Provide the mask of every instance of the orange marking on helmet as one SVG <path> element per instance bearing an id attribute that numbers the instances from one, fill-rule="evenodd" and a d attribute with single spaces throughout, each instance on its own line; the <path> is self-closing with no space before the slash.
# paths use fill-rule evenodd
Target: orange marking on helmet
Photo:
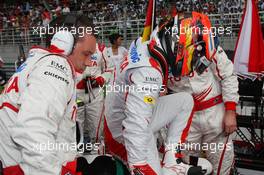
<path id="1" fill-rule="evenodd" d="M 206 46 L 206 56 L 208 59 L 212 59 L 212 55 L 216 49 L 215 50 L 214 43 L 211 41 L 210 41 L 211 37 L 211 23 L 209 17 L 207 15 L 195 12 L 192 12 L 193 18 L 202 21 L 200 22 L 204 25 L 204 29 L 208 31 L 202 33 L 203 37 L 204 42 L 205 40 Z M 210 43 L 211 42 L 211 50 L 210 47 Z"/>

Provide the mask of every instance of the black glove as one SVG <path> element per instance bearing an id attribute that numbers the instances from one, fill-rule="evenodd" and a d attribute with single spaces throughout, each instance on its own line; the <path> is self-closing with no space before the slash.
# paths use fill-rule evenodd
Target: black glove
<path id="1" fill-rule="evenodd" d="M 82 174 L 83 175 L 92 175 L 90 166 L 86 159 L 83 157 L 78 157 L 77 160 L 77 172 L 81 172 Z"/>
<path id="2" fill-rule="evenodd" d="M 98 156 L 98 158 L 97 156 L 91 164 L 90 164 L 92 172 L 92 175 L 116 175 L 116 165 L 114 159 L 111 158 L 113 157 L 107 156 Z"/>
<path id="3" fill-rule="evenodd" d="M 127 168 L 121 161 L 117 160 L 110 156 L 106 156 L 105 155 L 101 156 L 97 156 L 91 164 L 90 165 L 84 157 L 81 157 L 77 158 L 77 172 L 81 172 L 82 174 L 83 175 L 116 175 L 117 171 L 117 167 L 122 169 L 123 175 L 130 175 L 129 171 Z M 117 166 L 117 164 L 118 162 L 119 166 Z"/>
<path id="4" fill-rule="evenodd" d="M 3 167 L 1 159 L 0 162 L 0 175 L 3 175 Z"/>

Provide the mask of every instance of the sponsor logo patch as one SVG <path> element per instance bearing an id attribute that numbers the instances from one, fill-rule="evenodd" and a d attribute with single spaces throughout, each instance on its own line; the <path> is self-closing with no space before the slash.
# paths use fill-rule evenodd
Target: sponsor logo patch
<path id="1" fill-rule="evenodd" d="M 131 48 L 130 57 L 133 63 L 135 63 L 139 61 L 140 61 L 140 59 L 138 55 L 136 47 L 135 46 Z"/>
<path id="2" fill-rule="evenodd" d="M 155 99 L 153 97 L 149 96 L 145 96 L 144 98 L 144 102 L 148 104 L 155 104 Z"/>
<path id="3" fill-rule="evenodd" d="M 50 65 L 48 66 L 54 68 L 60 71 L 66 75 L 69 75 L 67 74 L 68 70 L 66 67 L 67 66 L 61 65 L 61 64 L 56 62 L 52 60 Z"/>
<path id="4" fill-rule="evenodd" d="M 97 60 L 98 54 L 96 53 L 91 56 L 91 60 L 95 60 L 93 61 Z"/>
<path id="5" fill-rule="evenodd" d="M 16 71 L 16 72 L 20 72 L 24 70 L 27 65 L 28 64 L 24 63 L 18 67 Z"/>
<path id="6" fill-rule="evenodd" d="M 157 78 L 151 77 L 145 77 L 145 82 L 158 82 L 158 79 L 160 78 L 155 77 Z"/>
<path id="7" fill-rule="evenodd" d="M 69 82 L 69 81 L 62 77 L 54 73 L 47 71 L 46 72 L 45 70 L 44 75 L 47 75 L 55 78 L 66 83 L 68 86 Z"/>

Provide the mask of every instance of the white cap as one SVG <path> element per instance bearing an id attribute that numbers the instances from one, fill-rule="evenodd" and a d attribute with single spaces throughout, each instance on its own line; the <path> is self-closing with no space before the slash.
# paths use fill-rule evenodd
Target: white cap
<path id="1" fill-rule="evenodd" d="M 61 53 L 65 55 L 69 55 L 71 53 L 73 46 L 74 42 L 74 38 L 72 34 L 70 33 L 72 32 L 66 31 L 62 30 L 64 31 L 60 31 L 56 33 L 55 34 L 52 39 L 51 42 L 51 47 L 55 47 L 54 46 L 58 48 L 58 50 L 61 50 Z"/>

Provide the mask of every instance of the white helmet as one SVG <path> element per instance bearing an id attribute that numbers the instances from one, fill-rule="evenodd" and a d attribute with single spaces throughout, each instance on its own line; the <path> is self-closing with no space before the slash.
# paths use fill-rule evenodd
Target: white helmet
<path id="1" fill-rule="evenodd" d="M 71 52 L 73 48 L 74 42 L 74 38 L 70 31 L 62 30 L 64 31 L 60 31 L 54 34 L 54 36 L 52 37 L 50 49 L 62 54 L 67 55 L 69 55 Z"/>

